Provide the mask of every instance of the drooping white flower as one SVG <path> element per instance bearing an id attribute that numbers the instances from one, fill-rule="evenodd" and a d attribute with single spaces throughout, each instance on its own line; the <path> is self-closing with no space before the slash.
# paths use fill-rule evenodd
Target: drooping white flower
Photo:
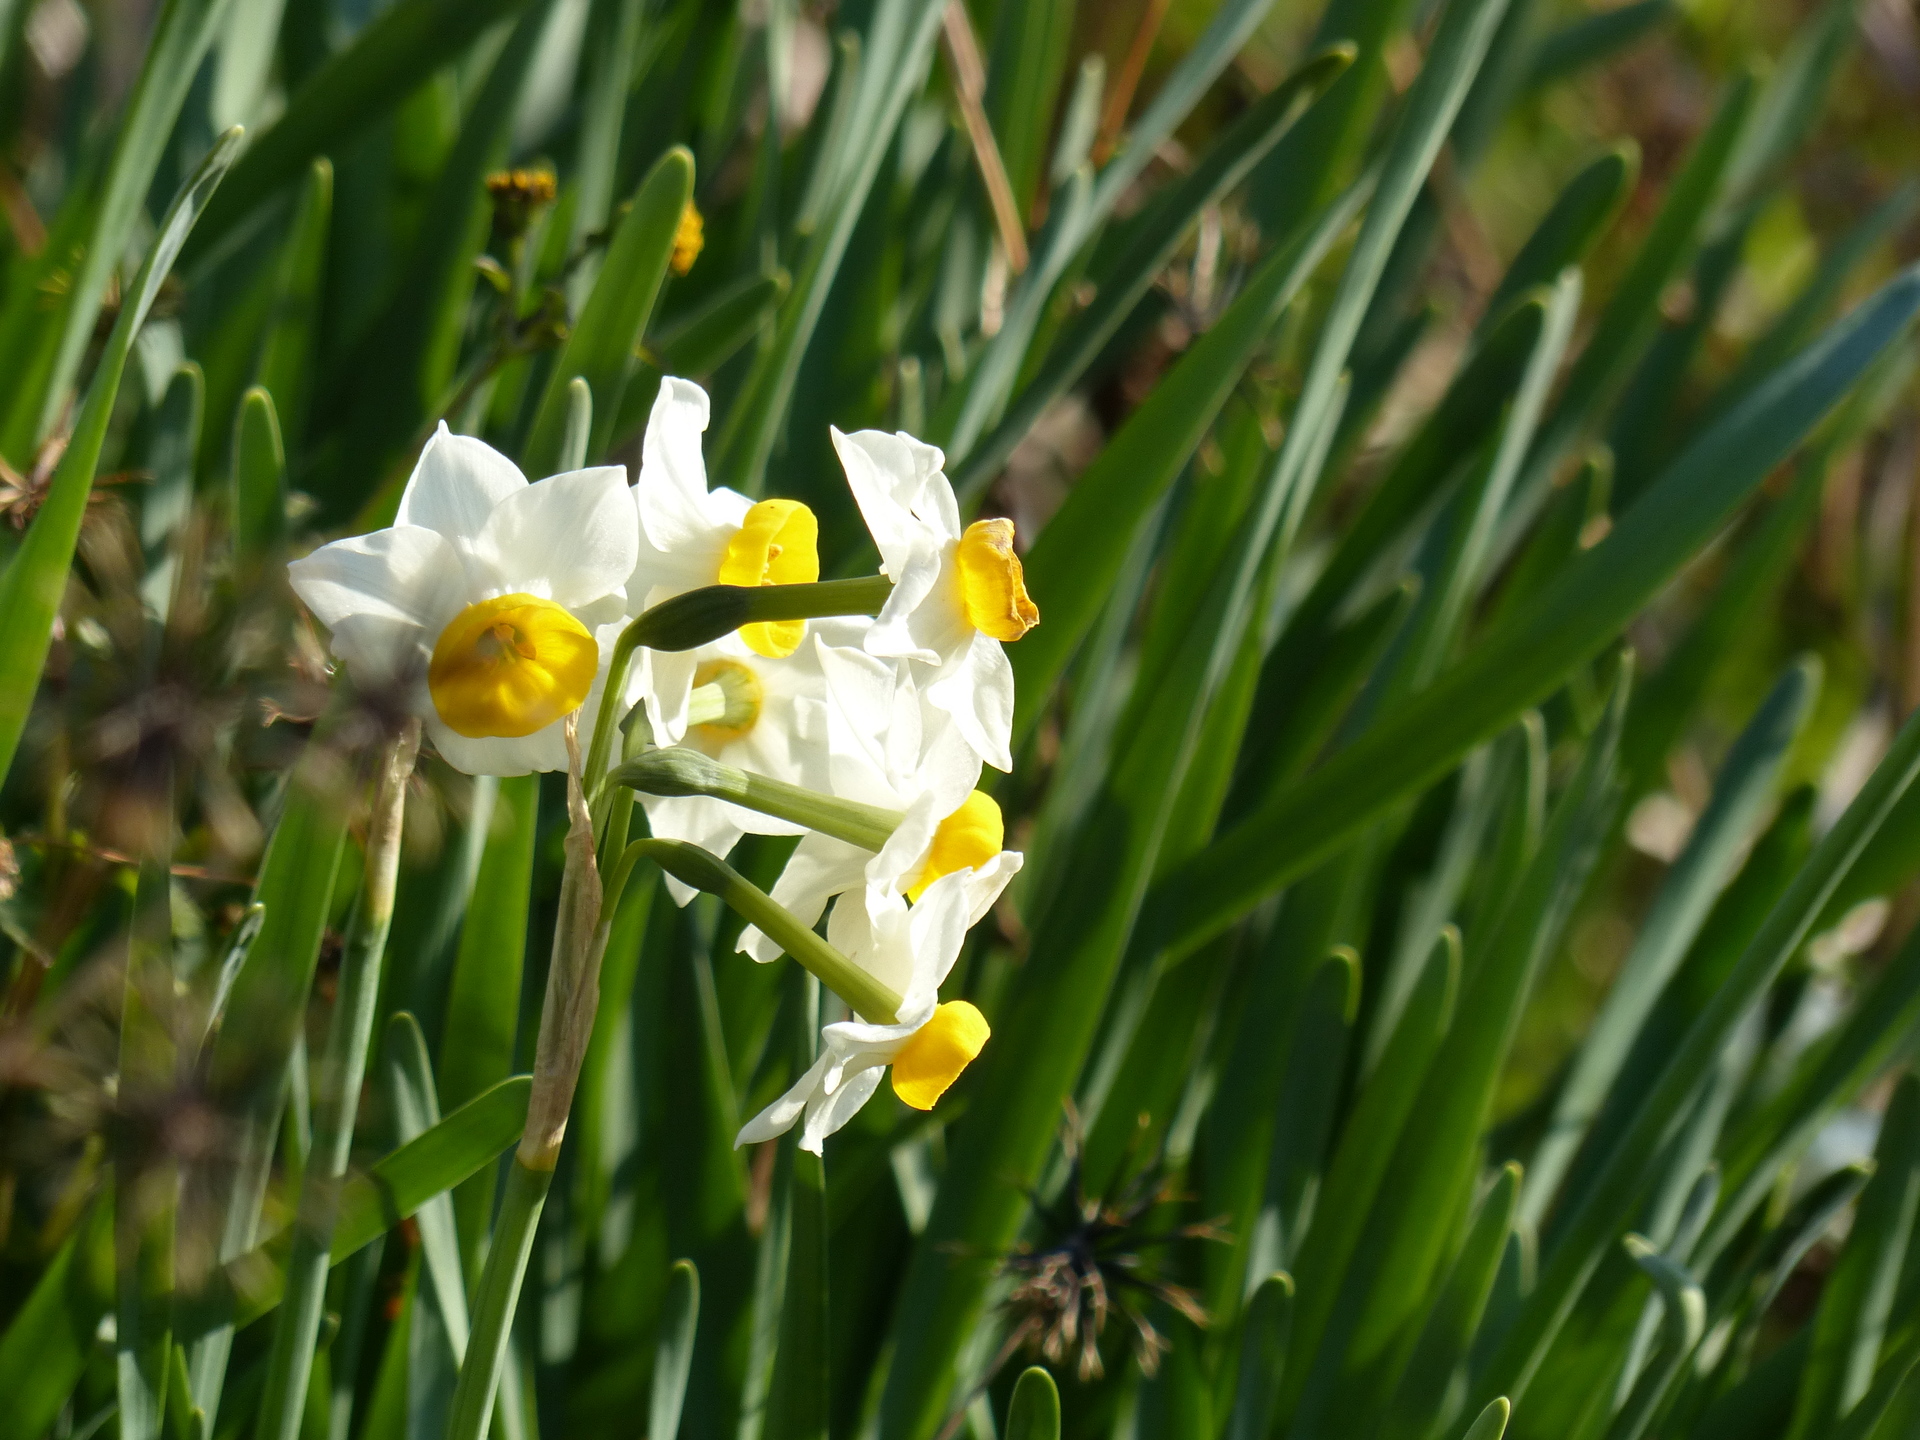
<path id="1" fill-rule="evenodd" d="M 737 632 L 688 653 L 691 688 L 699 688 L 706 700 L 722 700 L 685 726 L 678 743 L 753 774 L 818 791 L 830 787 L 830 746 L 826 675 L 822 656 L 838 648 L 857 647 L 870 621 L 864 617 L 816 620 L 814 634 L 790 655 L 775 658 L 754 653 Z M 744 834 L 793 835 L 806 833 L 803 826 L 708 796 L 659 796 L 639 793 L 654 837 L 687 841 L 723 858 Z M 670 876 L 669 887 L 682 905 L 693 892 Z"/>
<path id="2" fill-rule="evenodd" d="M 775 1138 L 805 1116 L 800 1147 L 819 1155 L 825 1138 L 846 1124 L 877 1090 L 881 1071 L 891 1065 L 894 1090 L 907 1105 L 928 1111 L 985 1044 L 990 1030 L 982 1014 L 967 1001 L 938 1002 L 938 990 L 955 962 L 966 935 L 968 903 L 964 877 L 955 873 L 933 883 L 913 907 L 897 896 L 874 917 L 874 944 L 862 964 L 904 998 L 892 1025 L 857 1019 L 824 1026 L 820 1057 L 787 1092 L 740 1130 L 735 1146 Z"/>
<path id="3" fill-rule="evenodd" d="M 331 633 L 331 647 L 361 687 L 398 692 L 450 764 L 467 773 L 509 776 L 568 767 L 561 722 L 598 688 L 603 650 L 594 628 L 619 619 L 638 547 L 622 466 L 568 472 L 530 484 L 511 461 L 477 439 L 453 435 L 443 422 L 422 452 L 390 528 L 328 544 L 288 567 L 293 589 Z"/>
<path id="4" fill-rule="evenodd" d="M 678 594 L 713 584 L 749 585 L 807 583 L 818 580 L 817 522 L 807 506 L 783 498 L 754 502 L 725 486 L 709 490 L 701 443 L 711 415 L 707 393 L 693 382 L 669 376 L 661 381 L 643 440 L 641 468 L 632 493 L 639 520 L 639 551 L 626 585 L 627 613 L 634 616 Z M 641 650 L 634 661 L 656 736 L 665 743 L 682 733 L 697 660 L 691 653 Z M 752 653 L 771 659 L 791 655 L 802 646 L 806 620 L 752 623 L 739 631 L 742 644 Z"/>
<path id="5" fill-rule="evenodd" d="M 928 702 L 951 715 L 966 739 L 989 765 L 1009 771 L 1015 681 L 1001 642 L 1020 639 L 1040 618 L 1026 592 L 1009 519 L 980 520 L 963 528 L 941 450 L 901 433 L 863 431 L 848 435 L 834 429 L 831 434 L 853 494 L 882 557 L 882 568 L 894 587 L 867 638 L 866 649 L 875 656 L 904 658 L 938 668 L 924 688 Z"/>
<path id="6" fill-rule="evenodd" d="M 947 713 L 925 707 L 907 661 L 883 661 L 851 648 L 822 648 L 820 659 L 826 683 L 829 789 L 836 798 L 904 813 L 904 818 L 878 853 L 821 832 L 805 834 L 770 893 L 804 924 L 811 925 L 836 895 L 827 937 L 836 947 L 857 960 L 872 946 L 872 915 L 896 896 L 916 901 L 944 875 L 964 874 L 969 926 L 983 918 L 1021 866 L 1021 854 L 1003 848 L 1004 830 L 999 806 L 976 788 L 983 763 Z M 756 928 L 748 927 L 737 948 L 764 962 L 779 958 L 779 946 Z"/>

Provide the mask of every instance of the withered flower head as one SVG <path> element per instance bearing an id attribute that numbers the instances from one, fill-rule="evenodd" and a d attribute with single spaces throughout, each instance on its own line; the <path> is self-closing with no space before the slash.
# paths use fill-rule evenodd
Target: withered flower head
<path id="1" fill-rule="evenodd" d="M 1200 1222 L 1155 1232 L 1146 1227 L 1159 1208 L 1183 1198 L 1160 1157 L 1121 1182 L 1109 1195 L 1089 1195 L 1085 1189 L 1078 1118 L 1070 1111 L 1062 1136 L 1070 1170 L 1059 1201 L 1042 1216 L 1050 1239 L 1037 1247 L 1020 1249 L 1002 1260 L 999 1268 L 1016 1281 L 1001 1305 L 1012 1323 L 1002 1357 L 1024 1347 L 1057 1364 L 1072 1356 L 1082 1382 L 1103 1375 L 1099 1343 L 1110 1315 L 1116 1312 L 1134 1327 L 1134 1355 L 1143 1373 L 1151 1378 L 1171 1344 L 1145 1313 L 1149 1302 L 1162 1301 L 1198 1327 L 1208 1324 L 1208 1315 L 1193 1290 L 1162 1278 L 1146 1252 L 1180 1240 L 1226 1240 L 1216 1222 Z"/>
<path id="2" fill-rule="evenodd" d="M 515 169 L 492 173 L 484 182 L 494 205 L 494 229 L 503 236 L 513 240 L 524 235 L 539 211 L 554 201 L 557 191 L 554 173 L 545 169 Z"/>

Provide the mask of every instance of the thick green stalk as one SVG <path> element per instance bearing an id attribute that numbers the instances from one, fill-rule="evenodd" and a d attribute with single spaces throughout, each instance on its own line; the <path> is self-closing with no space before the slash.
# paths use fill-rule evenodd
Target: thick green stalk
<path id="1" fill-rule="evenodd" d="M 818 831 L 870 851 L 880 851 L 904 818 L 901 812 L 844 800 L 729 766 L 687 747 L 668 747 L 646 753 L 619 766 L 609 773 L 608 782 L 659 796 L 709 796 Z"/>
<path id="2" fill-rule="evenodd" d="M 499 1379 L 505 1365 L 513 1317 L 544 1201 L 552 1182 L 553 1168 L 531 1168 L 517 1154 L 509 1171 L 483 1274 L 476 1294 L 467 1351 L 453 1396 L 447 1434 L 450 1440 L 475 1440 L 487 1431 Z"/>
<path id="3" fill-rule="evenodd" d="M 594 829 L 584 797 L 575 717 L 568 717 L 567 738 L 570 762 L 566 859 L 536 1050 L 527 1121 L 510 1171 L 502 1209 L 482 1271 L 469 1340 L 452 1399 L 448 1440 L 478 1440 L 487 1430 L 508 1347 L 512 1317 L 532 1248 L 534 1229 L 563 1144 L 566 1125 L 597 1011 L 600 964 L 627 867 L 618 868 L 615 887 L 604 895 L 594 852 Z"/>
<path id="4" fill-rule="evenodd" d="M 316 1098 L 314 1144 L 305 1172 L 297 1229 L 287 1272 L 286 1297 L 277 1320 L 260 1415 L 259 1434 L 263 1440 L 295 1440 L 299 1434 L 321 1319 L 340 1185 L 347 1167 L 379 987 L 380 967 L 393 910 L 406 788 L 414 766 L 420 735 L 419 722 L 411 720 L 383 754 L 366 847 L 365 878 L 359 906 L 345 949 Z"/>

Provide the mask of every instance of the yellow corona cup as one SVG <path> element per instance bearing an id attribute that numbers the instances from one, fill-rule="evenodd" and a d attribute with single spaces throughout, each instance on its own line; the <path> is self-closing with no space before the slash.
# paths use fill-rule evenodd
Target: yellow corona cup
<path id="1" fill-rule="evenodd" d="M 598 667 L 598 646 L 587 628 L 561 605 L 528 594 L 510 594 L 468 605 L 443 630 L 433 650 L 428 677 L 434 707 L 449 729 L 469 738 L 518 737 L 533 734 L 578 708 L 589 694 Z"/>

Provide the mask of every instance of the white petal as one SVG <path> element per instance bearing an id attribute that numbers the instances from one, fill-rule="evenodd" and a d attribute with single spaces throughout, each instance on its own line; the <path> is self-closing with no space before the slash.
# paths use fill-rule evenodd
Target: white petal
<path id="1" fill-rule="evenodd" d="M 450 766 L 467 774 L 507 777 L 566 770 L 568 763 L 562 722 L 556 722 L 527 737 L 463 737 L 445 726 L 434 713 L 425 718 L 426 729 L 435 746 Z"/>
<path id="2" fill-rule="evenodd" d="M 959 666 L 944 666 L 925 688 L 929 703 L 951 715 L 962 735 L 987 764 L 1006 772 L 1012 769 L 1010 747 L 1014 700 L 1014 676 L 1000 642 L 977 631 Z"/>
<path id="3" fill-rule="evenodd" d="M 288 565 L 291 587 L 321 623 L 331 629 L 351 615 L 372 615 L 433 629 L 433 637 L 463 601 L 464 574 L 456 549 L 435 530 L 403 525 L 333 542 Z"/>
<path id="4" fill-rule="evenodd" d="M 404 491 L 396 515 L 395 525 L 427 527 L 455 540 L 477 536 L 498 503 L 528 484 L 512 461 L 478 439 L 451 434 L 443 420 L 424 448 Z"/>
<path id="5" fill-rule="evenodd" d="M 817 832 L 802 837 L 771 891 L 771 897 L 808 928 L 815 924 L 831 897 L 863 884 L 863 867 L 869 853 L 860 848 Z M 762 962 L 772 961 L 785 952 L 756 927 L 750 926 L 742 934 L 737 949 Z"/>
<path id="6" fill-rule="evenodd" d="M 474 547 L 510 590 L 536 594 L 576 608 L 622 592 L 638 558 L 638 539 L 626 491 L 624 467 L 612 466 L 564 473 L 541 481 L 507 497 L 493 510 Z"/>
<path id="7" fill-rule="evenodd" d="M 975 925 L 985 918 L 1023 865 L 1024 855 L 1016 851 L 1002 851 L 980 867 L 962 872 L 967 875 L 966 900 L 967 927 Z"/>
<path id="8" fill-rule="evenodd" d="M 837 932 L 844 945 L 835 942 L 849 957 L 891 989 L 912 1000 L 910 993 L 917 966 L 907 901 L 893 888 L 868 885 L 855 895 L 851 893 L 837 902 L 828 926 L 830 942 Z M 842 909 L 863 911 L 867 935 L 863 945 L 857 931 L 861 928 L 862 918 L 857 912 L 841 917 Z"/>
<path id="9" fill-rule="evenodd" d="M 853 1075 L 828 1095 L 808 1106 L 800 1147 L 817 1155 L 822 1153 L 824 1139 L 845 1126 L 873 1095 L 880 1082 L 882 1070 L 875 1067 Z"/>
<path id="10" fill-rule="evenodd" d="M 808 1102 L 820 1090 L 830 1057 L 823 1053 L 800 1079 L 783 1095 L 742 1127 L 736 1138 L 735 1148 L 777 1137 L 791 1128 Z"/>
<path id="11" fill-rule="evenodd" d="M 736 526 L 748 503 L 728 490 L 710 495 L 701 447 L 710 412 L 708 396 L 697 384 L 674 376 L 662 380 L 642 444 L 642 462 L 634 493 L 641 525 L 655 552 L 671 557 L 694 545 L 710 542 L 715 525 L 729 523 Z M 711 577 L 697 583 L 712 583 Z"/>
<path id="12" fill-rule="evenodd" d="M 642 648 L 634 653 L 633 666 L 639 677 L 656 743 L 664 746 L 678 744 L 685 736 L 692 681 L 700 660 L 695 652 L 654 651 Z"/>
<path id="13" fill-rule="evenodd" d="M 938 988 L 946 979 L 963 946 L 969 926 L 969 884 L 973 871 L 961 870 L 937 879 L 911 908 L 908 925 L 914 965 L 913 978 L 905 993 L 909 1008 L 937 998 Z"/>

